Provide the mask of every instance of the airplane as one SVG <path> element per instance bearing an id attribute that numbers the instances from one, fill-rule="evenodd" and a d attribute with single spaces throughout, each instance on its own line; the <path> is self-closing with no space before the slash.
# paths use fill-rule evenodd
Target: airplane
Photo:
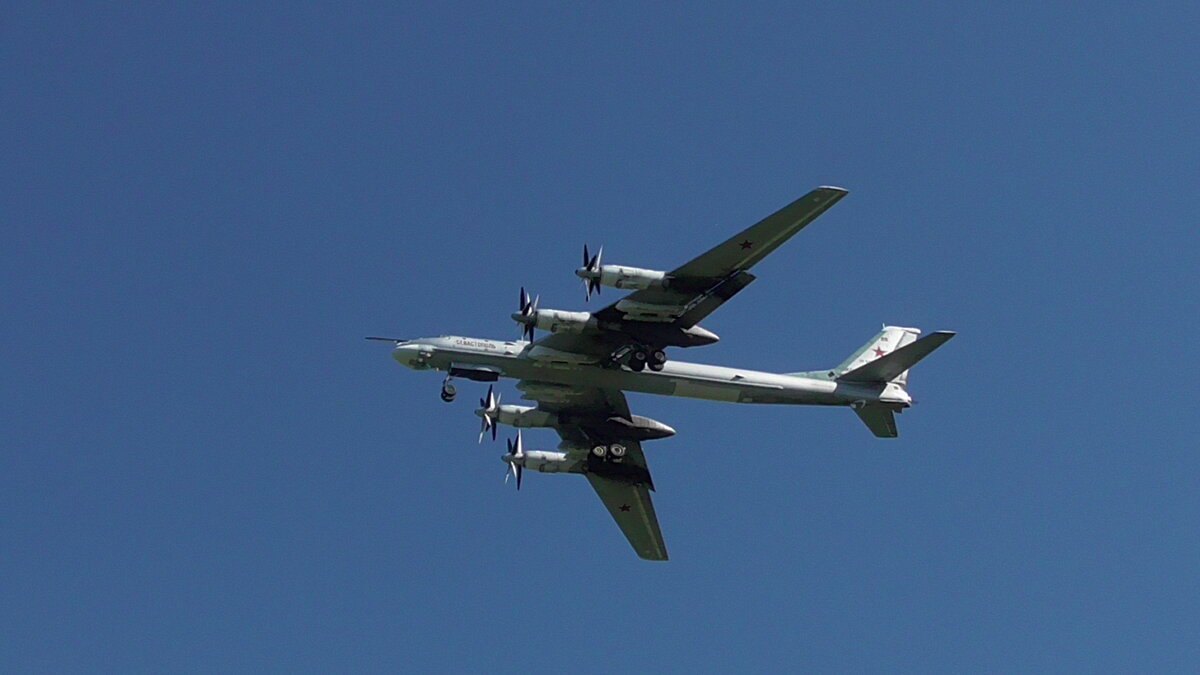
<path id="1" fill-rule="evenodd" d="M 838 406 L 851 408 L 877 438 L 898 437 L 894 415 L 913 405 L 907 389 L 909 369 L 956 334 L 939 330 L 919 339 L 919 329 L 888 325 L 837 367 L 807 372 L 774 373 L 680 361 L 666 357 L 668 347 L 690 348 L 716 343 L 720 337 L 698 324 L 755 280 L 751 268 L 848 194 L 843 188 L 822 186 L 670 272 L 604 264 L 602 248 L 593 255 L 585 244 L 582 266 L 574 272 L 583 282 L 587 301 L 605 286 L 633 292 L 594 313 L 543 309 L 522 287 L 513 320 L 520 325 L 521 338 L 509 341 L 453 336 L 412 339 L 368 337 L 393 342 L 392 358 L 410 369 L 446 371 L 440 398 L 453 403 L 457 393 L 452 378 L 495 383 L 503 377 L 518 380 L 517 387 L 534 406 L 502 404 L 491 384 L 476 413 L 481 419 L 480 443 L 489 432 L 495 441 L 499 424 L 518 428 L 502 458 L 520 490 L 524 471 L 584 474 L 637 554 L 645 560 L 664 561 L 669 558 L 650 495 L 655 488 L 641 443 L 673 436 L 677 432 L 664 423 L 631 413 L 624 391 L 738 403 Z M 553 428 L 562 439 L 556 450 L 525 450 L 521 429 Z M 536 329 L 550 333 L 537 340 Z"/>

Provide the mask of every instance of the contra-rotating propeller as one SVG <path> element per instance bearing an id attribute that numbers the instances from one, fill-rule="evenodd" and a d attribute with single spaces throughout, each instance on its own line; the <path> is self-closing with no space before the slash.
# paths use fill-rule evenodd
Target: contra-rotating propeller
<path id="1" fill-rule="evenodd" d="M 518 430 L 516 440 L 506 439 L 508 450 L 508 454 L 515 460 L 519 460 L 524 458 L 523 443 L 521 432 L 522 431 Z M 506 471 L 506 476 L 505 483 L 507 483 L 510 476 L 515 476 L 516 482 L 516 489 L 519 490 L 521 486 L 523 471 L 523 467 L 515 461 L 510 461 L 508 471 Z"/>
<path id="2" fill-rule="evenodd" d="M 481 409 L 479 413 L 482 419 L 481 430 L 479 436 L 479 443 L 481 443 L 487 431 L 491 429 L 492 440 L 496 441 L 498 430 L 498 420 L 500 408 L 500 396 L 493 393 L 493 386 L 489 385 L 486 397 L 480 399 Z"/>
<path id="3" fill-rule="evenodd" d="M 531 300 L 524 287 L 521 287 L 520 294 L 520 299 L 519 312 L 513 314 L 512 318 L 522 326 L 520 335 L 528 341 L 532 342 L 534 338 L 534 332 L 537 316 L 538 296 Z"/>
<path id="4" fill-rule="evenodd" d="M 589 256 L 589 250 L 587 244 L 584 244 L 583 251 L 583 266 L 579 272 L 579 275 L 583 280 L 586 295 L 585 300 L 590 301 L 590 298 L 593 293 L 599 295 L 601 287 L 600 281 L 602 260 L 603 247 L 601 247 L 595 256 Z"/>

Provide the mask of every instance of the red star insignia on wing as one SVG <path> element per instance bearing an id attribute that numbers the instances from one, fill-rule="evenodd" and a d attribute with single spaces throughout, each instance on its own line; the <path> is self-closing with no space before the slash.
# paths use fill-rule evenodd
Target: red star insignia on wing
<path id="1" fill-rule="evenodd" d="M 874 350 L 876 357 L 881 357 L 887 353 L 883 350 L 877 347 L 878 348 L 874 348 Z"/>
<path id="2" fill-rule="evenodd" d="M 739 245 L 742 250 L 746 250 L 752 248 L 753 243 L 748 240 L 745 240 L 739 244 Z"/>

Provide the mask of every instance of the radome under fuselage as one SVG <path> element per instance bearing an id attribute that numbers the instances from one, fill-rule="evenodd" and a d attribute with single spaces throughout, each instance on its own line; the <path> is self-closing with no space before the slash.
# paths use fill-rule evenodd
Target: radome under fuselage
<path id="1" fill-rule="evenodd" d="M 540 383 L 598 387 L 617 390 L 727 402 L 775 404 L 845 406 L 875 401 L 906 408 L 912 400 L 904 389 L 894 384 L 871 384 L 840 382 L 824 372 L 782 374 L 670 360 L 659 373 L 648 369 L 641 372 L 604 364 L 556 359 L 551 355 L 536 358 L 536 344 L 523 341 L 503 341 L 452 336 L 440 336 L 397 343 L 392 357 L 406 367 L 421 370 L 477 369 L 495 372 L 498 376 Z"/>

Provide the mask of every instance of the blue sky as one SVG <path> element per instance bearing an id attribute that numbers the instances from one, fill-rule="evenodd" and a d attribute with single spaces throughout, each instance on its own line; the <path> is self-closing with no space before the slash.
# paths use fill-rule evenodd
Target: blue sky
<path id="1" fill-rule="evenodd" d="M 1200 663 L 1200 464 L 1194 428 L 1198 171 L 1196 6 L 1183 2 L 1136 10 L 1120 4 L 703 4 L 698 7 L 370 3 L 87 6 L 16 2 L 0 20 L 3 357 L 0 475 L 0 668 L 10 671 L 576 671 L 653 670 L 1194 671 Z M 638 561 L 582 478 L 532 475 L 519 495 L 503 483 L 502 444 L 477 446 L 473 383 L 453 406 L 438 401 L 439 376 L 404 371 L 364 334 L 517 336 L 509 317 L 521 285 L 540 293 L 543 307 L 585 309 L 575 269 L 581 244 L 604 245 L 606 261 L 667 270 L 820 184 L 844 185 L 852 194 L 758 268 L 759 281 L 706 322 L 724 341 L 674 357 L 788 372 L 836 365 L 886 322 L 961 333 L 913 373 L 918 406 L 900 418 L 900 439 L 879 441 L 846 410 L 738 406 L 631 395 L 634 410 L 677 427 L 678 437 L 647 445 L 670 563 Z M 546 430 L 527 436 L 536 448 L 557 442 Z"/>

